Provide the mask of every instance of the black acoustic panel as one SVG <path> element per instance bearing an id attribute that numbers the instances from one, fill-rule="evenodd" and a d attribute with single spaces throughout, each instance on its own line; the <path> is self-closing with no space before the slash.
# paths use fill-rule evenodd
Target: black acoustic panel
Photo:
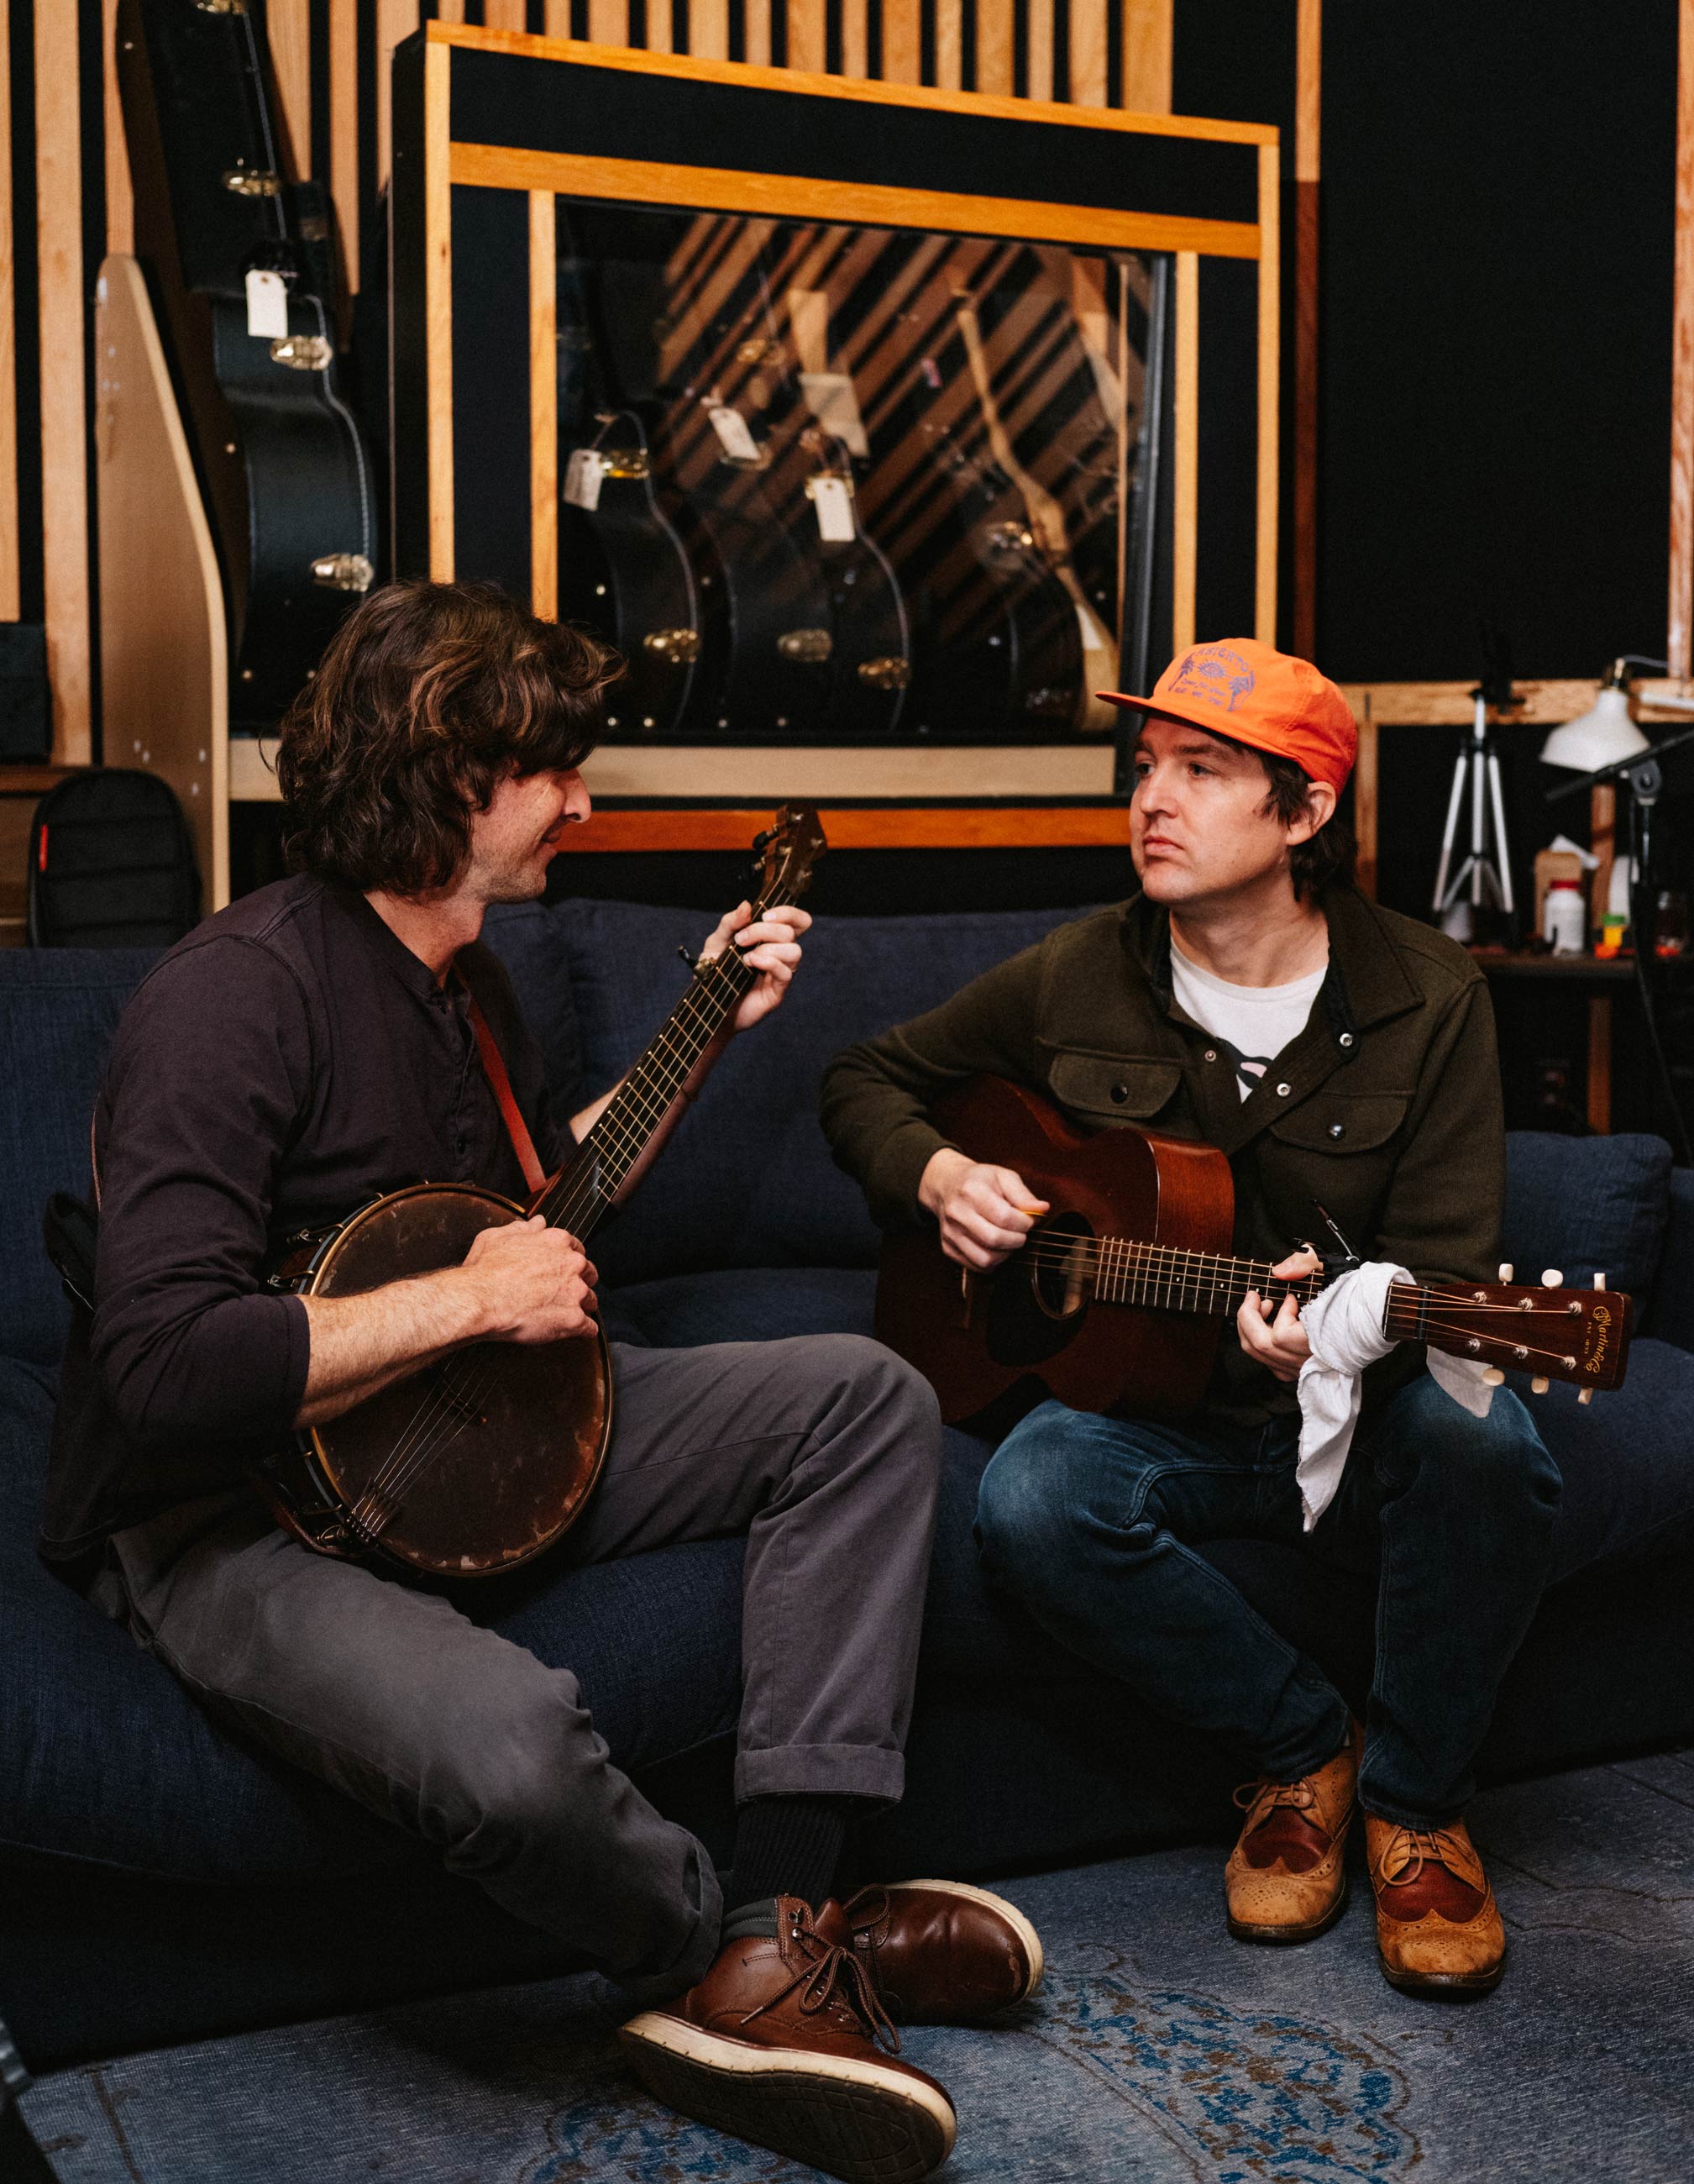
<path id="1" fill-rule="evenodd" d="M 51 716 L 43 627 L 36 623 L 0 624 L 0 760 L 24 760 L 44 759 L 51 745 Z"/>
<path id="2" fill-rule="evenodd" d="M 452 192 L 452 248 L 455 270 L 453 334 L 455 571 L 460 577 L 497 581 L 526 607 L 531 600 L 528 198 L 526 192 L 460 187 Z"/>
<path id="3" fill-rule="evenodd" d="M 1253 633 L 1255 619 L 1257 482 L 1257 266 L 1251 262 L 1201 258 L 1199 271 L 1199 352 L 1198 541 L 1195 632 L 1201 641 Z"/>
<path id="4" fill-rule="evenodd" d="M 1257 146 L 1161 136 L 816 96 L 710 81 L 454 48 L 450 130 L 454 141 L 578 155 L 651 160 L 1246 223 L 1257 220 Z"/>

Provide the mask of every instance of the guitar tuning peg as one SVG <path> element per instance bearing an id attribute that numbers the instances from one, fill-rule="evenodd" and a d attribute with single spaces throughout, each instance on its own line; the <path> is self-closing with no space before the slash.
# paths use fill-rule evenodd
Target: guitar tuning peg
<path id="1" fill-rule="evenodd" d="M 1531 1392 L 1536 1395 L 1544 1395 L 1549 1391 L 1550 1380 L 1546 1376 L 1536 1376 L 1531 1379 Z"/>
<path id="2" fill-rule="evenodd" d="M 1503 1284 L 1509 1284 L 1513 1280 L 1514 1268 L 1513 1262 L 1502 1262 L 1499 1265 L 1497 1279 Z"/>
<path id="3" fill-rule="evenodd" d="M 1480 1377 L 1484 1384 L 1491 1388 L 1504 1384 L 1505 1373 L 1496 1367 L 1490 1367 L 1484 1371 Z"/>
<path id="4" fill-rule="evenodd" d="M 1577 1401 L 1580 1405 L 1586 1406 L 1591 1403 L 1595 1391 L 1593 1386 L 1585 1386 L 1579 1390 Z"/>
<path id="5" fill-rule="evenodd" d="M 1564 1278 L 1561 1271 L 1555 1268 L 1543 1269 L 1541 1279 L 1542 1286 L 1551 1289 L 1556 1289 L 1563 1285 Z"/>

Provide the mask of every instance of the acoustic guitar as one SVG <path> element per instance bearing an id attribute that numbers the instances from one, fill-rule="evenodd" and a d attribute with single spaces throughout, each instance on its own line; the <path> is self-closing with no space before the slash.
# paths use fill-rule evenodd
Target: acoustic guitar
<path id="1" fill-rule="evenodd" d="M 1148 1418 L 1178 1420 L 1198 1407 L 1209 1380 L 1223 1327 L 1251 1291 L 1273 1301 L 1314 1297 L 1330 1273 L 1279 1280 L 1270 1265 L 1232 1255 L 1233 1180 L 1226 1157 L 1211 1146 L 1122 1126 L 1087 1137 L 1036 1093 L 1004 1080 L 981 1077 L 948 1095 L 933 1110 L 937 1128 L 968 1157 L 1011 1167 L 1050 1208 L 1021 1247 L 991 1273 L 976 1274 L 945 1256 L 934 1227 L 889 1237 L 884 1247 L 877 1296 L 876 1334 L 929 1378 L 950 1424 L 973 1417 L 1023 1382 L 1034 1381 L 1071 1407 L 1101 1413 L 1123 1406 Z M 1555 1379 L 1578 1384 L 1582 1399 L 1622 1384 L 1632 1328 L 1632 1301 L 1596 1278 L 1592 1290 L 1566 1289 L 1554 1273 L 1539 1286 L 1515 1285 L 1504 1266 L 1498 1284 L 1393 1284 L 1385 1308 L 1384 1333 L 1479 1362 L 1496 1383 L 1507 1367 L 1530 1373 L 1536 1393 Z"/>
<path id="2" fill-rule="evenodd" d="M 607 1345 L 601 1333 L 538 1346 L 479 1342 L 387 1387 L 333 1420 L 306 1429 L 253 1468 L 252 1481 L 281 1524 L 312 1549 L 347 1558 L 379 1556 L 442 1577 L 478 1578 L 512 1569 L 544 1552 L 566 1533 L 593 1492 L 610 1436 L 614 1396 Z M 270 1287 L 304 1296 L 347 1296 L 461 1264 L 478 1232 L 538 1215 L 585 1240 L 620 1201 L 620 1196 L 695 1067 L 760 974 L 733 948 L 699 967 L 682 1000 L 569 1160 L 526 1206 L 475 1185 L 421 1183 L 377 1197 L 336 1225 L 289 1236 Z M 827 845 L 814 811 L 785 807 L 755 844 L 759 877 L 749 922 L 803 894 Z"/>

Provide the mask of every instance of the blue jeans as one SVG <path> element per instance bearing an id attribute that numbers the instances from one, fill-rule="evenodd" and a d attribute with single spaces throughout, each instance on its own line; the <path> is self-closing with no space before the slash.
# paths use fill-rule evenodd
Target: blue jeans
<path id="1" fill-rule="evenodd" d="M 1474 1758 L 1488 1727 L 1500 1681 L 1528 1630 L 1546 1581 L 1562 1480 L 1520 1400 L 1498 1389 L 1486 1419 L 1474 1418 L 1424 1374 L 1396 1393 L 1355 1439 L 1338 1494 L 1307 1540 L 1296 1476 L 1297 1421 L 1251 1429 L 1161 1424 L 1079 1413 L 1049 1400 L 1023 1419 L 997 1451 L 981 1482 L 977 1530 L 986 1575 L 1019 1600 L 1051 1637 L 1125 1683 L 1162 1716 L 1235 1741 L 1265 1775 L 1293 1781 L 1329 1760 L 1346 1741 L 1349 1709 L 1317 1665 L 1279 1634 L 1195 1548 L 1210 1540 L 1252 1538 L 1301 1544 L 1323 1562 L 1378 1575 L 1375 1670 L 1366 1718 L 1359 1797 L 1366 1808 L 1396 1824 L 1432 1829 L 1457 1819 L 1474 1792 Z"/>

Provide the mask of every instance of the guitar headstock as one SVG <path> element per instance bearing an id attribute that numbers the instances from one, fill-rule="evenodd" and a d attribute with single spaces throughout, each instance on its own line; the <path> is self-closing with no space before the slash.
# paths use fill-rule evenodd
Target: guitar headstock
<path id="1" fill-rule="evenodd" d="M 815 808 L 785 805 L 777 813 L 771 827 L 761 833 L 754 840 L 755 921 L 771 907 L 796 900 L 808 889 L 815 867 L 828 847 Z"/>
<path id="2" fill-rule="evenodd" d="M 1568 1381 L 1586 1391 L 1615 1390 L 1624 1378 L 1634 1312 L 1630 1295 L 1605 1288 L 1602 1276 L 1592 1289 L 1566 1288 L 1557 1277 L 1541 1286 L 1500 1283 L 1424 1288 L 1396 1282 L 1390 1290 L 1384 1330 L 1398 1340 L 1423 1340 L 1433 1347 L 1495 1368 L 1530 1373 L 1541 1386 L 1553 1379 Z"/>

